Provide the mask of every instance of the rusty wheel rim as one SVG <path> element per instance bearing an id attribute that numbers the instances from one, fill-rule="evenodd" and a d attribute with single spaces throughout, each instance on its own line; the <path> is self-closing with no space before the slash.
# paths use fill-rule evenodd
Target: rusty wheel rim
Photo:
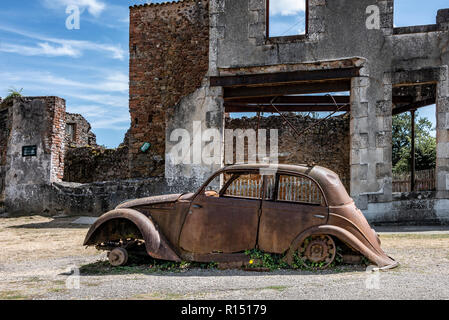
<path id="1" fill-rule="evenodd" d="M 326 235 L 315 235 L 305 239 L 298 250 L 298 257 L 301 262 L 306 268 L 313 269 L 325 269 L 331 265 L 334 262 L 336 254 L 336 246 L 334 240 L 330 236 Z"/>
<path id="2" fill-rule="evenodd" d="M 128 254 L 126 249 L 122 248 L 115 248 L 109 253 L 108 258 L 111 265 L 115 267 L 120 266 L 122 266 L 126 264 L 128 260 Z"/>

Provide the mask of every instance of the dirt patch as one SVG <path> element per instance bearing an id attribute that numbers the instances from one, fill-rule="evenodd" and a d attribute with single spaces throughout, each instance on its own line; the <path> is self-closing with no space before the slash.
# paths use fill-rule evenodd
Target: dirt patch
<path id="1" fill-rule="evenodd" d="M 38 216 L 31 217 L 9 218 L 4 218 L 0 219 L 0 241 L 2 244 L 2 249 L 0 252 L 0 264 L 15 262 L 19 262 L 32 261 L 36 259 L 46 259 L 70 256 L 87 255 L 95 255 L 99 253 L 93 248 L 87 249 L 82 246 L 88 227 L 80 225 L 74 225 L 70 223 L 75 219 L 71 218 L 56 219 Z"/>
<path id="2" fill-rule="evenodd" d="M 142 299 L 161 300 L 184 299 L 449 299 L 449 233 L 430 234 L 418 233 L 395 233 L 381 234 L 382 246 L 386 252 L 400 262 L 400 267 L 378 275 L 379 289 L 368 288 L 366 282 L 372 274 L 366 272 L 362 266 L 343 266 L 329 270 L 315 272 L 300 270 L 279 270 L 272 272 L 256 273 L 239 270 L 191 269 L 187 263 L 185 269 L 173 268 L 154 270 L 154 260 L 131 261 L 131 265 L 112 269 L 106 261 L 106 255 L 91 248 L 86 250 L 82 245 L 88 227 L 71 224 L 72 218 L 57 219 L 35 216 L 36 217 L 0 218 L 0 239 L 2 243 L 0 254 L 0 299 Z"/>

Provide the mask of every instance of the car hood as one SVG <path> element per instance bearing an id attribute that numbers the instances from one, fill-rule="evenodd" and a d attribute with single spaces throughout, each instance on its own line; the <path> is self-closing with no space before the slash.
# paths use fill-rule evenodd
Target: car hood
<path id="1" fill-rule="evenodd" d="M 156 196 L 144 198 L 132 200 L 127 201 L 122 203 L 116 207 L 116 209 L 135 208 L 135 207 L 151 205 L 157 204 L 168 203 L 173 203 L 179 200 L 183 195 L 184 194 L 170 194 L 172 195 L 168 195 Z"/>

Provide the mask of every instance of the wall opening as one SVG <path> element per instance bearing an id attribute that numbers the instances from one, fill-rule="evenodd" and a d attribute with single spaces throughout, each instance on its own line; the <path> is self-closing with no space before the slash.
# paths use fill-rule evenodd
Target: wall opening
<path id="1" fill-rule="evenodd" d="M 394 93 L 401 93 L 394 100 L 392 128 L 392 155 L 393 177 L 393 193 L 399 193 L 436 191 L 436 107 L 434 103 L 436 92 L 435 85 L 425 85 L 423 86 L 415 86 L 399 87 L 394 89 Z"/>
<path id="2" fill-rule="evenodd" d="M 308 24 L 308 0 L 298 0 L 294 1 L 282 0 L 267 0 L 267 38 L 274 37 L 294 36 L 307 34 Z"/>
<path id="3" fill-rule="evenodd" d="M 436 23 L 436 19 L 437 11 L 442 8 L 447 6 L 447 0 L 420 1 L 400 0 L 394 0 L 394 26 L 398 28 L 406 27 L 410 26 L 431 25 Z"/>
<path id="4" fill-rule="evenodd" d="M 266 154 L 271 156 L 271 129 L 277 130 L 278 143 L 277 148 L 278 161 L 282 164 L 307 165 L 318 165 L 326 167 L 337 173 L 348 191 L 350 186 L 350 121 L 349 92 L 332 92 L 326 93 L 322 92 L 317 94 L 290 94 L 277 97 L 271 107 L 271 102 L 275 97 L 261 97 L 245 98 L 239 101 L 233 100 L 225 102 L 226 116 L 225 129 L 240 130 L 253 130 L 266 135 Z M 258 144 L 252 148 L 245 139 L 244 149 L 239 151 L 236 138 L 231 149 L 234 153 L 230 158 L 236 163 L 240 156 L 246 161 L 251 160 L 251 152 L 259 154 Z M 225 151 L 225 159 L 229 159 L 229 155 Z M 267 130 L 264 133 L 258 130 Z M 243 156 L 238 153 L 243 151 Z"/>
<path id="5" fill-rule="evenodd" d="M 66 126 L 66 135 L 70 143 L 75 143 L 76 141 L 76 124 L 72 123 L 68 123 Z"/>

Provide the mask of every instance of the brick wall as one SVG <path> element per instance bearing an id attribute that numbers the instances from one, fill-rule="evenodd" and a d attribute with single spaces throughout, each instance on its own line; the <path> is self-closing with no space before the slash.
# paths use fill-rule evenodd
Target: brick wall
<path id="1" fill-rule="evenodd" d="M 159 4 L 149 4 L 131 7 L 130 14 L 130 97 L 129 103 L 131 118 L 131 128 L 129 134 L 130 150 L 130 177 L 139 177 L 162 176 L 164 171 L 166 122 L 167 113 L 172 112 L 176 104 L 184 97 L 192 93 L 199 87 L 208 70 L 209 32 L 208 0 L 201 0 Z M 145 142 L 151 143 L 151 148 L 144 154 L 140 149 Z"/>
<path id="2" fill-rule="evenodd" d="M 6 105 L 6 103 L 2 105 L 0 99 L 0 166 L 2 166 L 6 165 L 6 152 L 7 142 L 11 126 L 10 112 L 9 105 Z"/>
<path id="3" fill-rule="evenodd" d="M 51 153 L 51 171 L 50 176 L 51 182 L 62 180 L 64 173 L 64 163 L 65 141 L 66 119 L 66 109 L 65 100 L 57 97 L 45 97 L 47 106 L 48 118 L 47 118 L 49 122 L 47 132 L 48 139 L 47 148 L 49 148 Z"/>
<path id="4" fill-rule="evenodd" d="M 298 139 L 294 132 L 286 122 L 279 116 L 261 117 L 260 125 L 260 129 L 278 129 L 279 141 L 279 162 L 286 164 L 309 164 L 314 163 L 328 168 L 336 172 L 340 177 L 349 191 L 350 173 L 350 120 L 349 115 L 343 115 L 341 116 L 333 117 L 317 125 Z M 256 129 L 258 121 L 257 117 L 249 118 L 242 118 L 236 119 L 226 118 L 226 129 Z M 317 119 L 290 114 L 286 114 L 286 118 L 291 122 L 298 132 L 300 132 L 312 125 L 317 123 Z M 245 151 L 245 159 L 247 159 L 247 145 Z M 236 149 L 234 145 L 234 154 Z M 267 145 L 267 153 L 269 149 Z"/>
<path id="5" fill-rule="evenodd" d="M 10 106 L 5 103 L 3 105 L 0 97 L 0 208 L 3 200 L 3 194 L 5 187 L 6 165 L 6 159 L 8 140 L 12 122 L 11 121 L 10 110 Z"/>
<path id="6" fill-rule="evenodd" d="M 65 140 L 67 146 L 75 147 L 96 146 L 96 136 L 91 130 L 91 126 L 87 120 L 80 114 L 76 114 L 66 113 L 66 133 Z M 74 130 L 73 136 L 74 140 L 73 141 L 69 134 L 68 126 L 72 126 Z"/>

